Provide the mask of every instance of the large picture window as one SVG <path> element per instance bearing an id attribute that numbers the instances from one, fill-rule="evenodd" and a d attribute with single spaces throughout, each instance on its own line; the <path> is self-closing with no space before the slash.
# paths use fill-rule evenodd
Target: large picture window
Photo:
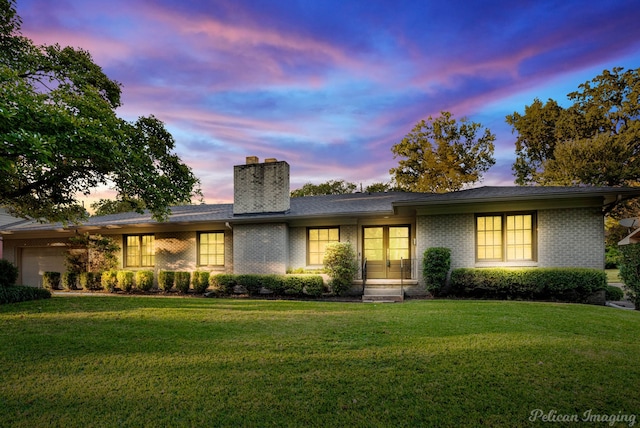
<path id="1" fill-rule="evenodd" d="M 225 245 L 224 232 L 203 232 L 198 234 L 199 265 L 204 266 L 223 266 L 225 262 L 224 253 Z"/>
<path id="2" fill-rule="evenodd" d="M 155 263 L 155 250 L 154 235 L 148 234 L 146 235 L 130 235 L 125 237 L 125 261 L 126 267 L 152 267 Z"/>
<path id="3" fill-rule="evenodd" d="M 535 259 L 535 213 L 502 214 L 480 215 L 476 216 L 476 257 L 478 261 L 530 261 Z"/>
<path id="4" fill-rule="evenodd" d="M 339 228 L 312 228 L 308 229 L 308 265 L 319 265 L 323 264 L 326 246 L 331 243 L 339 242 Z"/>

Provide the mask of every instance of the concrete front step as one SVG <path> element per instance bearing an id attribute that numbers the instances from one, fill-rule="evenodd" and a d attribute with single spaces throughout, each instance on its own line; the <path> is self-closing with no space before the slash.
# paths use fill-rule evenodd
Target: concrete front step
<path id="1" fill-rule="evenodd" d="M 404 299 L 404 293 L 402 287 L 385 285 L 373 285 L 375 286 L 366 285 L 364 291 L 362 298 L 362 302 L 402 302 Z"/>

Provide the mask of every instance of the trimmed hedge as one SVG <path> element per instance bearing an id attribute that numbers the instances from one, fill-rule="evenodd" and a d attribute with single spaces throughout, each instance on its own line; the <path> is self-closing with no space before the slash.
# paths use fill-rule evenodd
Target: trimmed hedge
<path id="1" fill-rule="evenodd" d="M 79 282 L 82 289 L 89 290 L 98 290 L 102 288 L 101 281 L 101 272 L 82 272 L 79 276 Z"/>
<path id="2" fill-rule="evenodd" d="M 451 251 L 449 248 L 441 247 L 433 247 L 425 250 L 423 257 L 423 276 L 427 291 L 428 291 L 435 296 L 439 295 L 445 286 L 447 277 L 451 264 Z"/>
<path id="3" fill-rule="evenodd" d="M 114 292 L 117 284 L 117 271 L 113 270 L 109 270 L 102 273 L 101 280 L 102 288 L 112 293 Z"/>
<path id="4" fill-rule="evenodd" d="M 154 272 L 149 270 L 142 271 L 135 271 L 135 287 L 141 291 L 147 292 L 151 290 L 153 286 Z"/>
<path id="5" fill-rule="evenodd" d="M 174 276 L 175 278 L 175 287 L 179 292 L 184 294 L 188 293 L 191 277 L 191 272 L 175 272 Z"/>
<path id="6" fill-rule="evenodd" d="M 203 294 L 207 289 L 209 285 L 209 281 L 210 273 L 205 271 L 194 271 L 192 274 L 192 286 L 196 294 Z"/>
<path id="7" fill-rule="evenodd" d="M 554 300 L 576 302 L 583 302 L 596 292 L 607 288 L 606 272 L 597 269 L 579 268 L 536 268 L 508 269 L 492 268 L 486 269 L 460 268 L 453 271 L 451 275 L 450 293 L 455 296 L 462 297 L 501 299 Z"/>
<path id="8" fill-rule="evenodd" d="M 210 286 L 215 293 L 219 295 L 233 295 L 235 286 L 242 286 L 251 295 L 269 294 L 277 296 L 294 296 L 305 297 L 309 296 L 316 297 L 320 296 L 326 291 L 322 276 L 318 275 L 282 275 L 270 274 L 266 275 L 254 274 L 218 274 L 210 276 L 209 281 Z"/>
<path id="9" fill-rule="evenodd" d="M 175 271 L 160 271 L 158 274 L 158 282 L 159 288 L 166 292 L 168 292 L 173 288 L 175 280 Z"/>
<path id="10" fill-rule="evenodd" d="M 61 276 L 60 272 L 45 271 L 43 274 L 43 288 L 50 290 L 56 290 L 60 289 L 60 284 Z"/>
<path id="11" fill-rule="evenodd" d="M 14 285 L 10 286 L 0 287 L 0 304 L 15 303 L 34 300 L 45 299 L 52 297 L 50 291 L 42 288 L 31 287 L 27 286 L 19 286 Z"/>
<path id="12" fill-rule="evenodd" d="M 61 280 L 61 285 L 64 290 L 73 290 L 77 289 L 78 279 L 78 274 L 74 272 L 68 271 L 62 273 Z"/>
<path id="13" fill-rule="evenodd" d="M 121 270 L 117 272 L 117 283 L 119 288 L 124 292 L 129 292 L 132 290 L 134 283 L 134 271 L 125 271 Z"/>

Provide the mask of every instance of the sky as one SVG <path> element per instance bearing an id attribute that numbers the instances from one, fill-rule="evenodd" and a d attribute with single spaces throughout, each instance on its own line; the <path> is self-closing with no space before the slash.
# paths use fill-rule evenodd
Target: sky
<path id="1" fill-rule="evenodd" d="M 398 165 L 390 150 L 422 119 L 439 116 L 442 110 L 481 124 L 496 135 L 494 156 L 497 162 L 477 185 L 513 185 L 512 165 L 515 159 L 515 137 L 504 116 L 520 112 L 536 98 L 545 101 L 550 98 L 568 106 L 567 94 L 606 69 L 640 67 L 640 0 L 481 1 L 477 0 L 199 0 L 17 0 L 17 10 L 23 21 L 22 33 L 38 44 L 59 44 L 88 50 L 109 77 L 121 82 L 123 93 L 119 116 L 131 121 L 152 114 L 164 122 L 176 141 L 176 152 L 200 180 L 206 203 L 233 202 L 233 165 L 244 164 L 247 156 L 285 160 L 291 165 L 291 190 L 310 182 L 316 184 L 332 180 L 344 180 L 364 185 L 390 181 L 389 169 Z M 114 197 L 108 190 L 100 189 L 93 197 Z"/>

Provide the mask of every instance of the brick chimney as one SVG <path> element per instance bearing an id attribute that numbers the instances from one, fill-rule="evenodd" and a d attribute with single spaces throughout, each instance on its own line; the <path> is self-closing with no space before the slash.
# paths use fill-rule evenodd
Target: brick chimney
<path id="1" fill-rule="evenodd" d="M 233 215 L 268 213 L 282 213 L 290 210 L 290 168 L 288 163 L 284 161 L 278 161 L 274 158 L 267 158 L 264 163 L 259 163 L 258 157 L 249 155 L 246 159 L 246 165 L 234 165 L 234 200 Z"/>

